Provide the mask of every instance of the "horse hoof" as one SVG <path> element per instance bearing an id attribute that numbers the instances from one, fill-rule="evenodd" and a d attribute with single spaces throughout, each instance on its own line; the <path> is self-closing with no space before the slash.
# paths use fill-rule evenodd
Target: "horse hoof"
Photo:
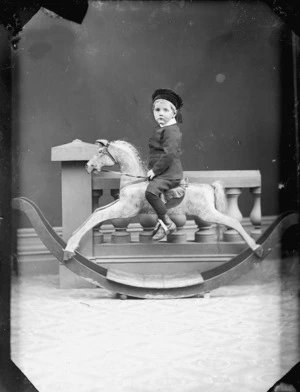
<path id="1" fill-rule="evenodd" d="M 256 249 L 253 249 L 254 254 L 259 258 L 262 258 L 263 256 L 264 250 L 262 246 L 260 245 L 258 245 L 254 248 Z"/>
<path id="2" fill-rule="evenodd" d="M 64 260 L 68 260 L 72 258 L 75 254 L 74 252 L 66 250 L 64 250 L 63 259 Z"/>

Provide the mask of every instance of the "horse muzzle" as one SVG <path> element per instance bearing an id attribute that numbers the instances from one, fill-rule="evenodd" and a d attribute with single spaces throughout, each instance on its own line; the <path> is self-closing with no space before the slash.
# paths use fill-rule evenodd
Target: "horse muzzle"
<path id="1" fill-rule="evenodd" d="M 91 165 L 87 164 L 86 163 L 85 168 L 88 174 L 90 174 L 96 169 Z"/>

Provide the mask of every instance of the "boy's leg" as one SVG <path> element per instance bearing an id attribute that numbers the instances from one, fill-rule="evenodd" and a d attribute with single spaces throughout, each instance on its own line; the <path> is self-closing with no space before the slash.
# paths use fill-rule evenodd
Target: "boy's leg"
<path id="1" fill-rule="evenodd" d="M 158 223 L 154 229 L 152 236 L 153 241 L 157 241 L 163 239 L 166 235 L 175 231 L 176 230 L 176 226 L 173 221 L 169 217 L 165 205 L 160 198 L 160 197 L 147 191 L 146 190 L 145 196 L 147 200 L 152 207 L 156 213 L 158 217 Z"/>
<path id="2" fill-rule="evenodd" d="M 170 181 L 162 180 L 158 180 L 154 181 L 151 181 L 146 190 L 145 195 L 147 200 L 157 214 L 158 218 L 159 225 L 154 229 L 153 236 L 153 240 L 159 240 L 164 238 L 168 234 L 176 230 L 176 226 L 170 218 L 167 213 L 167 208 L 163 202 L 160 198 L 160 194 L 165 191 L 171 188 Z"/>
<path id="3" fill-rule="evenodd" d="M 159 219 L 160 218 L 167 214 L 167 209 L 164 203 L 159 196 L 146 190 L 145 195 L 146 199 L 152 207 L 156 213 Z"/>

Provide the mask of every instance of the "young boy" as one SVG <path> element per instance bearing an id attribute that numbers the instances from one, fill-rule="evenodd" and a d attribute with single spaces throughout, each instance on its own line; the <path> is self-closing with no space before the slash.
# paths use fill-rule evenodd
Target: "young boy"
<path id="1" fill-rule="evenodd" d="M 149 141 L 149 169 L 147 176 L 150 181 L 145 193 L 146 198 L 158 216 L 158 224 L 154 230 L 153 235 L 153 240 L 158 240 L 163 239 L 166 235 L 175 231 L 176 227 L 169 217 L 164 203 L 160 198 L 161 193 L 173 188 L 178 185 L 183 177 L 183 171 L 180 159 L 182 134 L 176 121 L 181 122 L 181 114 L 179 111 L 183 104 L 181 97 L 171 90 L 167 89 L 158 89 L 152 94 L 153 110 L 153 114 L 155 119 L 159 126 L 154 131 L 152 136 Z"/>

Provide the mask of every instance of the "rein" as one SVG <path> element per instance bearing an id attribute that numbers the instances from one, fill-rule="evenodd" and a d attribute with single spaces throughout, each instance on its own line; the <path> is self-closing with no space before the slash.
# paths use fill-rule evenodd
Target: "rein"
<path id="1" fill-rule="evenodd" d="M 106 172 L 110 173 L 123 175 L 134 178 L 143 179 L 145 180 L 149 178 L 145 176 L 138 176 L 132 175 L 128 173 L 124 173 L 116 171 L 109 170 L 103 169 L 101 169 L 102 172 Z"/>
<path id="2" fill-rule="evenodd" d="M 146 182 L 148 179 L 148 177 L 142 176 L 137 176 L 126 173 L 122 173 L 120 172 L 103 169 L 100 171 L 111 173 L 124 175 L 130 177 L 137 178 L 137 180 L 131 182 L 124 185 L 120 187 L 120 190 L 128 186 L 143 182 Z"/>
<path id="3" fill-rule="evenodd" d="M 120 190 L 128 186 L 143 182 L 145 182 L 149 179 L 145 178 L 140 178 L 132 182 L 126 184 L 120 187 Z"/>

